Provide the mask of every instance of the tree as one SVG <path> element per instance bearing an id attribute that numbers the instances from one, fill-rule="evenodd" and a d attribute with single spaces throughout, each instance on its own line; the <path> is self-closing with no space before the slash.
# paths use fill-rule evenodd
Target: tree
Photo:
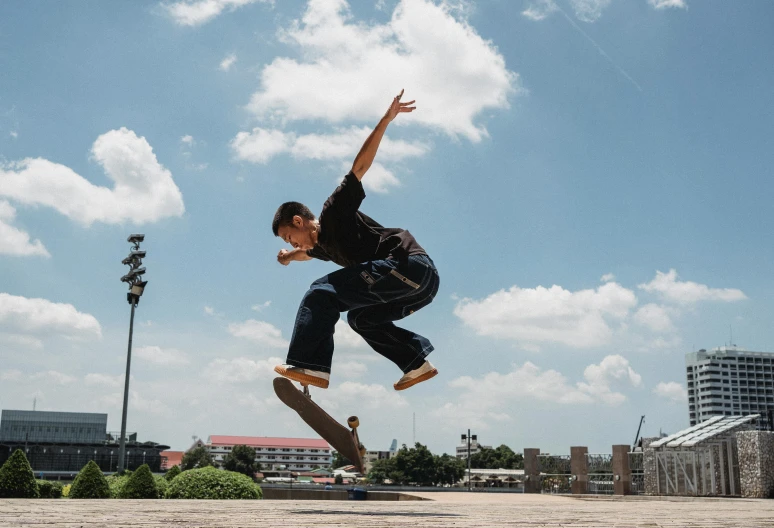
<path id="1" fill-rule="evenodd" d="M 417 442 L 414 447 L 410 449 L 404 444 L 394 458 L 394 470 L 390 478 L 396 479 L 403 484 L 413 483 L 425 486 L 433 486 L 436 476 L 435 462 L 434 457 L 427 447 Z"/>
<path id="2" fill-rule="evenodd" d="M 391 476 L 395 471 L 394 457 L 389 459 L 381 459 L 374 461 L 368 474 L 368 479 L 378 484 L 382 484 L 386 480 L 391 478 Z"/>
<path id="3" fill-rule="evenodd" d="M 334 452 L 333 460 L 331 464 L 331 468 L 336 469 L 345 466 L 349 465 L 353 465 L 351 461 L 344 457 L 338 452 Z"/>
<path id="4" fill-rule="evenodd" d="M 343 476 L 339 473 L 340 474 L 336 474 L 334 478 L 334 484 L 341 485 L 339 484 L 343 484 Z"/>
<path id="5" fill-rule="evenodd" d="M 148 465 L 144 464 L 132 473 L 118 498 L 129 499 L 154 499 L 159 498 L 158 487 Z"/>
<path id="6" fill-rule="evenodd" d="M 192 450 L 185 453 L 182 458 L 181 467 L 183 471 L 197 468 L 201 468 L 209 466 L 215 466 L 212 456 L 207 448 L 203 446 L 199 446 Z"/>
<path id="7" fill-rule="evenodd" d="M 466 468 L 465 464 L 462 460 L 444 453 L 442 456 L 436 456 L 434 461 L 436 470 L 435 483 L 442 485 L 454 485 L 462 479 Z"/>
<path id="8" fill-rule="evenodd" d="M 256 453 L 254 448 L 244 445 L 236 445 L 226 457 L 223 464 L 224 469 L 244 474 L 253 479 L 255 478 L 255 473 L 261 469 L 259 463 L 255 461 Z"/>
<path id="9" fill-rule="evenodd" d="M 516 453 L 510 448 L 504 444 L 494 449 L 488 448 L 483 448 L 477 453 L 471 455 L 471 468 L 490 469 L 523 469 L 523 455 L 520 453 Z"/>
<path id="10" fill-rule="evenodd" d="M 0 497 L 7 498 L 39 498 L 40 494 L 38 486 L 35 480 L 33 472 L 24 452 L 18 448 L 6 461 L 0 469 Z"/>
<path id="11" fill-rule="evenodd" d="M 175 465 L 164 474 L 164 478 L 168 481 L 169 481 L 173 480 L 176 476 L 180 474 L 182 471 L 179 465 Z"/>
<path id="12" fill-rule="evenodd" d="M 108 482 L 97 464 L 91 459 L 79 473 L 73 483 L 69 495 L 70 498 L 81 499 L 96 499 L 111 498 L 111 491 Z"/>

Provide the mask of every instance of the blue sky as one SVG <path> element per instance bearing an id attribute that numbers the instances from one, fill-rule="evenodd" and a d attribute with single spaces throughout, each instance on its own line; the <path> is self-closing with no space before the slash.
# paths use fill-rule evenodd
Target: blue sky
<path id="1" fill-rule="evenodd" d="M 401 87 L 418 109 L 395 120 L 364 183 L 368 195 L 361 209 L 385 225 L 408 228 L 428 251 L 441 271 L 441 291 L 433 304 L 403 322 L 432 340 L 439 377 L 399 394 L 391 389 L 401 373 L 340 324 L 330 389 L 315 396 L 337 418 L 359 413 L 366 447 L 386 450 L 393 437 L 410 444 L 415 413 L 417 439 L 437 452 L 452 452 L 461 432 L 471 427 L 483 443 L 564 453 L 577 444 L 602 453 L 612 444 L 631 442 L 642 413 L 645 436 L 688 426 L 683 354 L 733 342 L 751 350 L 774 351 L 771 224 L 772 108 L 774 6 L 764 3 L 675 0 L 304 1 L 209 0 L 181 2 L 4 3 L 0 8 L 0 376 L 0 407 L 54 410 L 108 412 L 110 429 L 119 430 L 129 311 L 121 278 L 130 232 L 144 232 L 148 287 L 137 311 L 128 428 L 144 438 L 185 449 L 195 434 L 306 436 L 312 432 L 276 400 L 271 389 L 272 367 L 284 358 L 298 302 L 310 283 L 336 266 L 316 261 L 280 266 L 274 258 L 284 244 L 269 229 L 277 205 L 290 199 L 304 202 L 316 212 L 347 170 L 366 135 Z"/>

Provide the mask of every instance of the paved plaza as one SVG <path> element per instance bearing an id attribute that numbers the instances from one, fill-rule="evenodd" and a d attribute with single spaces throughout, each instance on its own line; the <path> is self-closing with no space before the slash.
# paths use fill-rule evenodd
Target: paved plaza
<path id="1" fill-rule="evenodd" d="M 718 527 L 771 528 L 774 524 L 774 500 L 716 499 L 659 499 L 637 497 L 623 499 L 577 498 L 541 495 L 465 493 L 418 494 L 431 500 L 425 501 L 297 501 L 275 500 L 253 501 L 115 500 L 0 500 L 0 527 L 122 528 L 127 527 L 335 527 L 468 527 L 526 526 L 531 528 L 544 527 Z"/>

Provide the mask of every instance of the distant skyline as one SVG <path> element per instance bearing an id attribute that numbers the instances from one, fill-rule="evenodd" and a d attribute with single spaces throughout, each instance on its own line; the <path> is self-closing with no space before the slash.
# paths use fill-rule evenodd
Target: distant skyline
<path id="1" fill-rule="evenodd" d="M 367 449 L 387 449 L 392 438 L 410 445 L 415 412 L 416 439 L 437 453 L 453 453 L 460 434 L 470 429 L 487 445 L 565 453 L 575 444 L 599 453 L 632 441 L 642 414 L 644 437 L 688 427 L 684 354 L 733 342 L 747 350 L 774 351 L 774 246 L 771 242 L 774 151 L 771 87 L 774 83 L 774 4 L 684 0 L 375 0 L 367 3 L 338 0 L 146 0 L 134 2 L 6 2 L 0 6 L 0 58 L 5 73 L 0 88 L 0 408 L 49 410 L 108 413 L 108 430 L 119 430 L 130 309 L 121 280 L 130 232 L 144 232 L 148 286 L 136 312 L 128 430 L 177 450 L 189 447 L 192 435 L 312 437 L 314 433 L 272 394 L 273 365 L 284 361 L 299 300 L 313 280 L 337 268 L 319 260 L 280 266 L 275 257 L 284 244 L 269 228 L 279 203 L 300 200 L 316 213 L 347 171 L 363 140 L 401 88 L 418 109 L 391 125 L 365 183 L 364 212 L 384 225 L 407 228 L 429 252 L 440 272 L 441 288 L 433 304 L 401 322 L 432 340 L 438 377 L 399 394 L 391 387 L 401 374 L 340 321 L 330 389 L 313 391 L 313 398 L 340 420 L 357 413 Z"/>

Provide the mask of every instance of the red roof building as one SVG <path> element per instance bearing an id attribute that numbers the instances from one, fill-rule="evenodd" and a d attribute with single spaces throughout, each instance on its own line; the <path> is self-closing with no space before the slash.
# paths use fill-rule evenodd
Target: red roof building
<path id="1" fill-rule="evenodd" d="M 278 470 L 285 469 L 293 471 L 308 471 L 329 466 L 332 462 L 332 454 L 330 445 L 324 440 L 320 439 L 273 437 L 255 437 L 243 436 L 211 435 L 206 445 L 216 461 L 221 462 L 235 445 L 246 445 L 256 450 L 256 460 L 260 463 L 263 470 Z"/>
<path id="2" fill-rule="evenodd" d="M 161 460 L 161 464 L 160 468 L 162 471 L 166 471 L 177 465 L 177 466 L 181 465 L 184 452 L 180 451 L 162 451 L 160 454 Z"/>

